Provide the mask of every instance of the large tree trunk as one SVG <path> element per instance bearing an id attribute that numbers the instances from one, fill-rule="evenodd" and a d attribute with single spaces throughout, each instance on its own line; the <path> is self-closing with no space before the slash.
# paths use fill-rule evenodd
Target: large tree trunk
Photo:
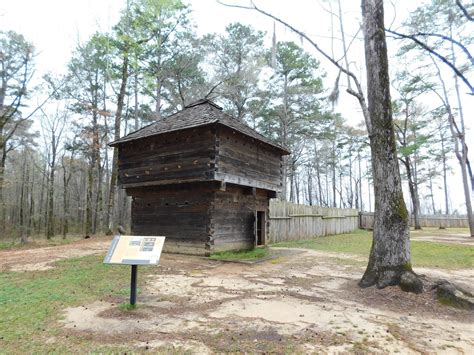
<path id="1" fill-rule="evenodd" d="M 375 208 L 373 241 L 367 268 L 359 284 L 362 288 L 375 285 L 380 288 L 387 286 L 400 284 L 402 275 L 406 272 L 411 272 L 409 231 L 408 214 L 403 197 L 396 147 L 390 97 L 390 84 L 388 72 L 388 61 L 384 27 L 383 0 L 362 0 L 363 27 L 364 32 L 368 90 L 368 107 L 371 126 L 369 130 L 375 198 Z"/>

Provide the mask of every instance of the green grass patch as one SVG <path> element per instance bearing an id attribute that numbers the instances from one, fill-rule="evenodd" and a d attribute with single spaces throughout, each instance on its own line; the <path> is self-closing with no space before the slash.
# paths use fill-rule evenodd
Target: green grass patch
<path id="1" fill-rule="evenodd" d="M 415 230 L 412 228 L 410 232 L 412 237 L 420 236 L 448 236 L 465 235 L 469 235 L 470 232 L 468 228 L 450 228 L 442 229 L 434 227 L 424 227 L 420 230 Z"/>
<path id="2" fill-rule="evenodd" d="M 213 253 L 210 257 L 210 259 L 217 260 L 230 260 L 234 261 L 241 260 L 239 261 L 252 260 L 261 259 L 265 258 L 269 256 L 269 248 L 255 248 L 251 250 L 233 251 L 229 251 Z"/>
<path id="3" fill-rule="evenodd" d="M 75 352 L 80 350 L 91 351 L 100 344 L 92 344 L 79 336 L 70 336 L 66 339 L 60 325 L 57 321 L 62 317 L 62 310 L 70 306 L 78 306 L 99 300 L 105 299 L 109 296 L 117 296 L 129 297 L 130 268 L 121 266 L 103 265 L 103 256 L 88 256 L 79 258 L 65 260 L 57 262 L 55 268 L 47 271 L 29 272 L 5 272 L 0 274 L 0 353 L 44 353 L 53 351 L 57 353 L 69 353 L 73 348 Z M 54 336 L 57 340 L 52 344 L 48 344 L 45 340 Z M 146 272 L 153 272 L 153 267 L 149 267 Z"/>
<path id="4" fill-rule="evenodd" d="M 350 253 L 362 256 L 368 256 L 371 245 L 371 233 L 364 230 L 358 230 L 352 233 L 321 237 L 317 237 L 313 239 L 283 242 L 274 244 L 271 246 L 280 247 L 289 247 L 309 249 L 324 251 L 346 253 Z"/>
<path id="5" fill-rule="evenodd" d="M 411 241 L 412 257 L 412 265 L 416 268 L 417 266 L 424 267 L 432 267 L 446 269 L 454 269 L 473 268 L 474 264 L 474 246 L 431 242 L 417 241 Z"/>
<path id="6" fill-rule="evenodd" d="M 474 246 L 441 243 L 426 241 L 411 241 L 412 266 L 416 267 L 430 267 L 448 269 L 455 269 L 472 268 L 474 261 Z M 290 247 L 301 248 L 340 253 L 348 253 L 368 258 L 372 241 L 372 233 L 364 230 L 359 230 L 352 233 L 322 237 L 318 237 L 310 240 L 292 241 L 273 244 L 273 246 L 280 247 Z"/>
<path id="7" fill-rule="evenodd" d="M 119 305 L 119 309 L 123 311 L 132 311 L 137 309 L 137 304 L 133 305 L 129 303 L 125 302 Z"/>

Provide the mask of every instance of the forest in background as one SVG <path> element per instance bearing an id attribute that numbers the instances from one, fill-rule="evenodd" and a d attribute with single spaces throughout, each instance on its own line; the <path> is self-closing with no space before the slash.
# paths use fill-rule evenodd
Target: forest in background
<path id="1" fill-rule="evenodd" d="M 285 162 L 285 182 L 282 197 L 297 203 L 371 210 L 373 196 L 369 143 L 364 123 L 354 128 L 334 107 L 343 91 L 353 89 L 353 84 L 340 73 L 335 80 L 328 80 L 321 63 L 299 43 L 278 41 L 274 33 L 271 45 L 265 45 L 265 33 L 239 23 L 229 24 L 224 33 L 198 36 L 192 22 L 192 9 L 178 1 L 138 0 L 127 2 L 119 21 L 110 33 L 96 33 L 87 41 L 78 45 L 70 60 L 65 76 L 48 75 L 41 79 L 41 85 L 33 86 L 35 57 L 34 45 L 17 32 L 0 32 L 0 54 L 2 86 L 0 92 L 0 146 L 2 150 L 0 173 L 0 227 L 2 236 L 23 237 L 40 234 L 50 237 L 57 234 L 92 234 L 109 232 L 115 223 L 128 225 L 130 201 L 116 185 L 117 158 L 113 149 L 106 147 L 109 142 L 184 108 L 187 104 L 204 97 L 214 100 L 227 112 L 276 142 L 290 149 L 292 153 Z M 472 44 L 472 8 L 465 8 L 452 1 L 435 0 L 412 13 L 401 28 L 386 34 L 395 38 L 402 70 L 392 72 L 392 85 L 397 93 L 392 105 L 394 114 L 399 155 L 410 208 L 413 214 L 466 214 L 466 210 L 454 210 L 450 204 L 449 183 L 464 184 L 466 202 L 472 196 L 473 181 L 467 155 L 463 102 L 473 61 L 469 49 Z M 357 38 L 344 34 L 341 2 L 333 1 L 334 30 L 340 40 L 333 42 L 346 54 L 339 61 L 344 68 L 354 70 L 350 64 L 350 47 Z M 451 169 L 459 169 L 456 163 L 464 167 L 465 180 L 447 181 Z M 446 71 L 443 59 L 451 63 L 458 72 Z M 429 52 L 412 38 L 434 51 Z"/>

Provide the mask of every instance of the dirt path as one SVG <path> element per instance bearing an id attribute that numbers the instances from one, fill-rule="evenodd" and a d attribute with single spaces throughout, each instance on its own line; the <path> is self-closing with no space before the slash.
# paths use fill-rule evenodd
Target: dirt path
<path id="1" fill-rule="evenodd" d="M 57 246 L 36 248 L 32 249 L 8 250 L 0 251 L 0 271 L 31 271 L 46 270 L 52 268 L 52 263 L 58 260 L 75 257 L 98 254 L 104 254 L 110 244 L 110 238 L 101 237 L 97 239 L 88 239 L 82 240 L 68 244 Z"/>
<path id="2" fill-rule="evenodd" d="M 356 285 L 364 268 L 348 265 L 346 259 L 334 258 L 335 254 L 304 250 L 299 250 L 279 259 L 253 265 L 217 262 L 201 258 L 175 255 L 164 255 L 158 274 L 148 275 L 142 282 L 143 291 L 139 298 L 140 308 L 132 313 L 119 310 L 117 304 L 127 300 L 119 297 L 109 302 L 98 302 L 65 310 L 64 326 L 67 331 L 86 334 L 100 342 L 113 344 L 118 341 L 134 338 L 129 344 L 133 350 L 175 351 L 197 353 L 246 352 L 309 353 L 313 352 L 334 353 L 348 352 L 371 353 L 470 353 L 474 345 L 473 313 L 438 305 L 430 292 L 419 295 L 407 294 L 394 287 L 378 290 L 373 288 L 362 290 Z M 473 277 L 472 271 L 459 270 L 450 274 L 452 278 L 465 282 Z M 430 274 L 431 269 L 424 269 L 423 273 Z"/>
<path id="3" fill-rule="evenodd" d="M 396 353 L 470 353 L 474 347 L 474 313 L 438 305 L 431 292 L 418 295 L 404 293 L 397 287 L 389 287 L 382 290 L 371 288 L 362 290 L 356 285 L 364 269 L 349 262 L 356 258 L 352 255 L 293 249 L 289 253 L 277 259 L 254 265 L 218 262 L 203 258 L 164 254 L 157 274 L 142 272 L 140 280 L 139 308 L 133 312 L 121 311 L 117 305 L 128 300 L 123 296 L 115 296 L 110 299 L 63 310 L 62 326 L 64 334 L 82 335 L 93 343 L 111 346 L 127 346 L 130 351 L 185 352 L 198 354 L 232 352 L 263 353 Z M 0 252 L 0 270 L 42 270 L 53 267 L 52 262 L 66 258 L 105 253 L 111 240 L 85 240 L 63 246 Z M 417 270 L 432 277 L 445 277 L 466 285 L 472 284 L 473 270 L 450 271 L 426 269 Z"/>

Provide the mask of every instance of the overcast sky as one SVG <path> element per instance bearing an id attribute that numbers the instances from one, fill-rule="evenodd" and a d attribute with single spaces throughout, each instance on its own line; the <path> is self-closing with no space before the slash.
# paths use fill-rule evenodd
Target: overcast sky
<path id="1" fill-rule="evenodd" d="M 119 18 L 119 12 L 126 5 L 126 0 L 15 0 L 13 1 L 0 1 L 0 30 L 14 30 L 22 34 L 35 45 L 38 54 L 36 59 L 37 79 L 47 72 L 64 72 L 73 51 L 77 44 L 86 41 L 95 31 L 109 31 Z M 256 2 L 261 7 L 297 26 L 330 52 L 331 44 L 328 38 L 331 34 L 330 29 L 330 17 L 324 9 L 329 7 L 326 0 L 294 0 L 290 5 L 287 1 L 261 0 Z M 237 22 L 248 24 L 267 33 L 266 40 L 270 46 L 274 22 L 270 19 L 251 11 L 225 7 L 214 0 L 187 0 L 193 10 L 192 17 L 197 31 L 200 35 L 213 32 L 223 32 L 228 23 Z M 356 34 L 360 22 L 360 10 L 359 1 L 349 0 L 341 0 L 344 8 L 345 30 L 348 34 Z M 354 124 L 362 120 L 357 102 L 351 97 L 343 96 L 338 109 L 347 115 Z M 293 40 L 300 43 L 300 38 L 281 25 L 276 24 L 277 40 Z M 360 42 L 355 42 L 352 48 L 352 60 L 358 68 L 363 67 L 363 49 Z M 332 84 L 337 73 L 331 64 L 319 58 L 322 62 L 322 66 L 328 73 L 327 88 Z M 227 0 L 228 3 L 249 4 L 244 0 Z M 388 17 L 392 22 L 391 6 L 387 6 Z M 305 44 L 305 49 L 311 51 L 311 47 Z M 407 3 L 413 3 L 405 0 L 398 0 Z M 399 8 L 398 12 L 407 13 Z"/>
<path id="2" fill-rule="evenodd" d="M 37 79 L 49 71 L 58 73 L 65 72 L 67 63 L 78 43 L 86 41 L 93 32 L 100 31 L 109 31 L 119 18 L 119 11 L 126 5 L 126 0 L 2 0 L 0 4 L 0 30 L 14 30 L 24 35 L 26 39 L 34 44 L 38 54 L 36 59 Z M 331 52 L 330 34 L 330 15 L 323 9 L 329 6 L 327 0 L 255 0 L 259 6 L 284 19 L 307 34 L 322 47 Z M 255 12 L 225 7 L 214 0 L 184 0 L 192 6 L 192 17 L 198 33 L 223 32 L 227 24 L 237 21 L 267 32 L 266 42 L 270 45 L 273 28 L 273 21 Z M 414 7 L 421 5 L 422 1 L 394 0 L 385 2 L 386 24 L 400 23 Z M 360 23 L 360 0 L 341 0 L 344 11 L 344 30 L 350 36 L 356 34 Z M 344 93 L 337 108 L 354 126 L 363 120 L 356 100 Z M 456 162 L 451 160 L 454 172 L 452 191 L 453 204 L 459 207 L 462 202 L 462 191 L 458 187 L 460 183 L 458 167 Z M 363 47 L 361 41 L 355 41 L 349 57 L 355 68 L 364 68 Z M 332 66 L 318 55 L 315 55 L 328 74 L 325 86 L 330 88 L 337 73 Z M 278 24 L 276 25 L 277 40 L 292 40 L 299 42 L 300 38 Z M 466 117 L 472 117 L 472 105 L 467 105 Z M 249 4 L 244 0 L 227 0 L 228 3 Z M 389 42 L 389 50 L 395 51 L 397 44 Z M 470 146 L 474 145 L 474 137 L 469 133 Z M 315 53 L 306 43 L 303 47 L 310 52 Z M 361 73 L 361 82 L 365 74 Z M 391 65 L 397 64 L 392 61 Z"/>

